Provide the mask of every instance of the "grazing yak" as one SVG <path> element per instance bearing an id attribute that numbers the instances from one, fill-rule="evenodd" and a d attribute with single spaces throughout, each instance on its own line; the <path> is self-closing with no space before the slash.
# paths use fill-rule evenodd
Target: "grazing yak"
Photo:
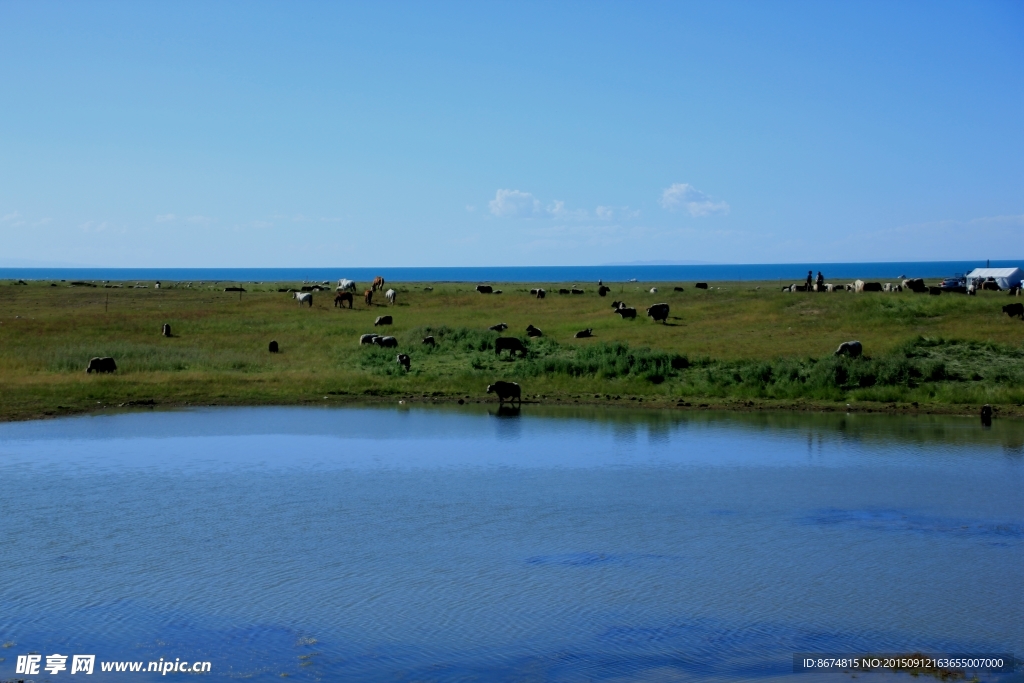
<path id="1" fill-rule="evenodd" d="M 546 290 L 545 290 L 541 288 L 536 291 L 536 296 L 538 299 L 542 299 L 546 297 Z"/>
<path id="2" fill-rule="evenodd" d="M 649 291 L 650 294 L 657 294 L 658 292 L 658 288 L 656 287 L 652 287 Z"/>
<path id="3" fill-rule="evenodd" d="M 675 286 L 673 289 L 673 291 L 678 292 L 683 292 L 684 290 L 684 288 L 680 286 Z"/>
<path id="4" fill-rule="evenodd" d="M 166 323 L 162 325 L 161 335 L 165 337 L 172 337 L 171 329 L 170 325 Z"/>
<path id="5" fill-rule="evenodd" d="M 117 367 L 114 358 L 110 357 L 94 357 L 88 362 L 87 369 L 87 373 L 97 372 L 98 373 L 110 373 L 116 371 Z"/>
<path id="6" fill-rule="evenodd" d="M 695 284 L 695 288 L 707 290 L 708 288 L 708 283 L 699 282 Z"/>
<path id="7" fill-rule="evenodd" d="M 560 288 L 558 291 L 559 294 L 570 294 L 570 290 L 566 288 Z"/>
<path id="8" fill-rule="evenodd" d="M 485 294 L 489 294 L 493 293 L 493 288 L 489 285 L 477 285 L 475 289 L 478 293 Z"/>
<path id="9" fill-rule="evenodd" d="M 502 322 L 491 326 L 488 329 L 492 331 L 501 332 L 508 329 L 508 325 Z"/>
<path id="10" fill-rule="evenodd" d="M 373 344 L 375 339 L 380 335 L 372 334 L 364 334 L 360 336 L 360 345 Z"/>
<path id="11" fill-rule="evenodd" d="M 630 318 L 631 319 L 635 319 L 637 312 L 635 308 L 622 306 L 615 310 L 615 313 L 619 314 L 622 319 Z"/>
<path id="12" fill-rule="evenodd" d="M 364 291 L 364 299 L 365 303 L 368 307 L 372 305 L 373 292 L 372 288 Z"/>
<path id="13" fill-rule="evenodd" d="M 1024 320 L 1024 304 L 1020 303 L 1006 304 L 1002 308 L 1002 312 L 1006 314 L 1010 317 L 1019 317 Z"/>
<path id="14" fill-rule="evenodd" d="M 398 343 L 396 338 L 392 336 L 377 336 L 373 341 L 374 344 L 379 346 L 383 348 L 394 348 L 398 346 Z"/>
<path id="15" fill-rule="evenodd" d="M 517 351 L 522 357 L 526 357 L 528 350 L 522 342 L 518 338 L 512 337 L 499 337 L 495 342 L 495 351 L 496 355 L 500 355 L 502 351 L 508 350 L 510 358 L 514 358 Z"/>
<path id="16" fill-rule="evenodd" d="M 514 405 L 518 404 L 521 405 L 521 388 L 519 384 L 514 382 L 498 381 L 487 386 L 486 393 L 490 394 L 492 393 L 497 394 L 499 400 L 499 404 L 503 404 L 507 401 Z"/>
<path id="17" fill-rule="evenodd" d="M 836 356 L 846 355 L 852 358 L 858 357 L 862 355 L 862 345 L 860 341 L 850 341 L 846 342 L 842 342 L 833 355 Z"/>
<path id="18" fill-rule="evenodd" d="M 305 303 L 311 308 L 313 303 L 312 293 L 308 292 L 294 292 L 292 295 L 297 301 L 300 306 Z"/>
<path id="19" fill-rule="evenodd" d="M 904 289 L 908 289 L 916 293 L 924 293 L 928 291 L 928 288 L 925 284 L 923 278 L 912 278 L 910 279 L 903 279 L 902 285 Z"/>
<path id="20" fill-rule="evenodd" d="M 411 362 L 410 357 L 406 354 L 398 354 L 396 358 L 397 363 L 401 365 L 407 372 L 409 371 Z"/>
<path id="21" fill-rule="evenodd" d="M 427 336 L 422 339 L 421 343 L 424 345 L 435 346 L 436 344 L 434 336 Z"/>
<path id="22" fill-rule="evenodd" d="M 883 287 L 881 283 L 875 282 L 866 282 L 862 280 L 855 280 L 854 287 L 856 292 L 879 292 L 883 291 Z"/>
<path id="23" fill-rule="evenodd" d="M 385 297 L 391 305 L 395 305 L 396 301 L 397 292 L 393 289 L 388 289 L 386 293 L 385 292 Z"/>
<path id="24" fill-rule="evenodd" d="M 339 279 L 336 289 L 336 291 L 350 291 L 354 293 L 358 290 L 355 282 L 351 280 L 345 279 Z"/>
<path id="25" fill-rule="evenodd" d="M 382 316 L 378 316 L 374 322 L 374 326 L 389 325 L 393 324 L 392 316 L 388 315 L 384 315 Z"/>
<path id="26" fill-rule="evenodd" d="M 275 340 L 269 341 L 268 350 L 271 353 L 279 353 L 279 343 Z"/>
<path id="27" fill-rule="evenodd" d="M 592 331 L 592 327 L 584 330 L 579 331 L 574 334 L 574 338 L 589 338 L 593 336 Z"/>
<path id="28" fill-rule="evenodd" d="M 532 338 L 544 336 L 543 335 L 542 331 L 538 328 L 531 324 L 529 324 L 526 329 L 527 336 Z"/>
<path id="29" fill-rule="evenodd" d="M 666 324 L 669 313 L 669 305 L 666 303 L 659 303 L 647 308 L 647 316 L 652 318 L 655 322 L 660 321 Z"/>
<path id="30" fill-rule="evenodd" d="M 599 286 L 598 291 L 599 296 L 603 297 L 607 295 L 610 291 L 610 288 L 606 286 L 603 285 Z"/>
<path id="31" fill-rule="evenodd" d="M 371 291 L 383 290 L 385 285 L 385 279 L 381 276 L 377 276 L 372 280 Z"/>
<path id="32" fill-rule="evenodd" d="M 348 304 L 348 308 L 353 309 L 353 296 L 352 292 L 346 291 L 339 291 L 334 298 L 334 306 L 343 308 L 346 301 Z"/>
<path id="33" fill-rule="evenodd" d="M 584 290 L 574 287 L 570 289 L 570 293 L 574 295 L 582 295 L 586 292 Z"/>

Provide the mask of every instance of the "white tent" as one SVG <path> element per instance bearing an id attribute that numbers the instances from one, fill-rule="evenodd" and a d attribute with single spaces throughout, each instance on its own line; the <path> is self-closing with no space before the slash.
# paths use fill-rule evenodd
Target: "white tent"
<path id="1" fill-rule="evenodd" d="M 980 280 L 984 281 L 989 278 L 993 278 L 1000 288 L 1004 290 L 1021 284 L 1024 273 L 1020 268 L 976 268 L 966 276 L 967 282 L 970 283 L 975 280 Z"/>

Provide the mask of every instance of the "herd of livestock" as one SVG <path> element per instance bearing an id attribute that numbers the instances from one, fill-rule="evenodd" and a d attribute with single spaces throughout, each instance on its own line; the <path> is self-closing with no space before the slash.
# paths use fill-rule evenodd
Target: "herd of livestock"
<path id="1" fill-rule="evenodd" d="M 806 284 L 794 284 L 782 287 L 782 292 L 900 292 L 905 290 L 919 293 L 942 294 L 940 287 L 928 287 L 921 278 L 905 279 L 894 285 L 890 283 L 866 282 L 862 280 L 839 286 L 823 282 L 820 273 L 817 282 L 813 282 L 809 275 Z M 528 349 L 519 338 L 498 336 L 494 345 L 496 356 L 507 352 L 511 358 L 527 356 Z M 341 278 L 335 287 L 334 306 L 352 309 L 357 287 L 354 281 Z M 501 403 L 520 401 L 521 389 L 517 383 L 500 381 L 487 386 L 487 393 L 496 393 Z M 363 293 L 363 300 L 367 306 L 372 305 L 374 294 L 382 290 L 389 305 L 396 305 L 398 292 L 392 288 L 385 290 L 385 279 L 378 275 Z M 328 282 L 316 285 L 304 286 L 301 290 L 278 290 L 289 292 L 299 305 L 313 306 L 313 292 L 330 291 Z M 359 345 L 372 345 L 384 348 L 397 348 L 398 340 L 393 336 L 368 333 L 360 336 Z M 111 357 L 95 357 L 88 362 L 87 372 L 107 373 L 117 371 L 116 361 Z M 667 324 L 670 308 L 668 303 L 656 303 L 646 308 L 646 315 L 654 321 Z M 833 355 L 859 357 L 864 352 L 860 341 L 849 341 L 841 344 Z M 628 305 L 623 301 L 614 301 L 611 305 L 612 311 L 623 319 L 635 319 L 638 313 L 636 308 Z M 1024 304 L 1015 303 L 1003 306 L 1003 313 L 1024 320 Z M 395 361 L 407 372 L 411 367 L 411 359 L 408 354 L 398 353 Z M 374 327 L 393 325 L 392 315 L 380 315 L 374 321 Z M 480 294 L 501 294 L 502 290 L 481 284 L 474 289 Z M 583 295 L 585 291 L 574 286 L 567 288 L 558 288 L 558 294 Z M 533 338 L 543 336 L 543 331 L 531 324 L 526 327 L 526 336 Z M 588 338 L 593 336 L 593 330 L 589 328 L 575 332 L 574 338 Z M 542 288 L 530 289 L 530 295 L 543 300 L 548 292 Z M 611 290 L 599 280 L 597 290 L 600 297 L 606 297 Z M 500 334 L 509 328 L 507 324 L 499 323 L 488 328 Z M 437 342 L 432 335 L 421 339 L 422 345 L 433 346 Z M 268 350 L 274 354 L 279 351 L 278 341 L 270 341 Z M 161 330 L 162 336 L 171 337 L 170 325 L 164 324 Z M 1020 285 L 1010 290 L 1011 295 L 1021 296 L 1022 291 Z M 695 288 L 708 290 L 708 283 L 696 283 Z M 976 293 L 972 285 L 965 293 L 970 295 Z M 658 294 L 658 287 L 649 289 L 650 294 Z M 674 291 L 683 291 L 683 287 L 675 286 Z"/>
<path id="2" fill-rule="evenodd" d="M 819 274 L 819 282 L 812 282 L 810 276 L 805 284 L 795 284 L 783 286 L 781 292 L 834 292 L 839 291 L 858 292 L 901 292 L 905 290 L 917 293 L 939 295 L 946 291 L 958 291 L 971 296 L 975 295 L 979 289 L 999 291 L 999 286 L 993 281 L 989 282 L 971 283 L 963 287 L 958 287 L 950 289 L 940 286 L 930 286 L 926 284 L 923 278 L 906 278 L 899 282 L 895 283 L 867 282 L 859 279 L 853 282 L 842 285 L 838 285 L 822 282 Z M 1009 295 L 1014 296 L 1022 296 L 1022 288 L 1017 284 L 1009 289 Z"/>
<path id="3" fill-rule="evenodd" d="M 495 341 L 495 354 L 500 356 L 502 352 L 508 352 L 510 358 L 525 357 L 529 349 L 516 337 L 498 337 Z M 335 289 L 334 306 L 352 308 L 354 294 L 357 290 L 355 282 L 347 279 L 340 279 Z M 375 345 L 382 348 L 397 348 L 398 342 L 394 336 L 367 333 L 360 336 L 359 345 Z M 659 303 L 646 308 L 647 316 L 656 322 L 667 323 L 670 308 L 668 303 Z M 637 317 L 637 310 L 620 301 L 615 301 L 612 305 L 613 311 L 624 319 Z M 371 305 L 374 292 L 382 290 L 385 285 L 384 277 L 377 276 L 369 289 L 364 291 L 364 300 L 367 306 Z M 311 307 L 313 291 L 297 292 L 291 293 L 301 306 L 305 303 Z M 395 361 L 408 372 L 411 366 L 411 358 L 406 354 L 398 354 Z M 501 294 L 502 290 L 497 290 L 489 285 L 477 285 L 475 289 L 480 294 Z M 391 325 L 394 319 L 390 314 L 376 317 L 374 326 Z M 531 338 L 543 336 L 543 331 L 531 324 L 526 327 L 526 335 Z M 397 292 L 393 289 L 387 289 L 385 297 L 391 306 L 397 302 Z M 574 333 L 574 338 L 589 338 L 593 336 L 593 328 L 588 328 Z M 558 289 L 561 294 L 585 294 L 584 290 L 574 287 Z M 546 289 L 534 288 L 529 293 L 539 299 L 546 298 Z M 489 330 L 501 333 L 508 329 L 506 322 L 490 326 Z M 603 298 L 610 292 L 610 288 L 598 282 L 598 294 Z M 432 346 L 436 344 L 434 336 L 427 336 L 420 341 L 424 345 Z M 503 390 L 494 389 L 502 400 Z M 657 288 L 651 288 L 650 293 L 658 293 Z M 676 287 L 676 291 L 682 291 L 682 287 Z M 489 387 L 488 393 L 493 393 Z"/>

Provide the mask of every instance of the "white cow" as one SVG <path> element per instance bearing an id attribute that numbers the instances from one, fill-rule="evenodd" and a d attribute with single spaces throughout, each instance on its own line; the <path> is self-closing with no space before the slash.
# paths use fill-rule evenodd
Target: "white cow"
<path id="1" fill-rule="evenodd" d="M 293 292 L 293 298 L 297 300 L 299 305 L 306 303 L 311 309 L 313 301 L 312 294 L 311 292 Z"/>
<path id="2" fill-rule="evenodd" d="M 386 299 L 388 300 L 390 304 L 394 305 L 396 300 L 397 292 L 393 289 L 388 289 L 385 294 Z"/>
<path id="3" fill-rule="evenodd" d="M 336 291 L 341 291 L 350 290 L 354 293 L 356 290 L 356 282 L 346 279 L 339 279 L 336 289 Z"/>

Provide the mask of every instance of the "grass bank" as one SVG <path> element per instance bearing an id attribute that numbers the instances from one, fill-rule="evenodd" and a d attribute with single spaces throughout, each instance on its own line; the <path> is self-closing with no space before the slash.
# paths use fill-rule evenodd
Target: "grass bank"
<path id="1" fill-rule="evenodd" d="M 852 409 L 974 412 L 981 403 L 997 404 L 1003 414 L 1022 414 L 1024 399 L 1024 322 L 1001 314 L 1006 294 L 984 292 L 975 297 L 902 293 L 781 293 L 775 283 L 713 283 L 710 290 L 696 290 L 691 283 L 615 284 L 607 297 L 598 297 L 595 286 L 583 285 L 584 295 L 558 294 L 559 286 L 547 285 L 548 297 L 538 301 L 524 284 L 495 285 L 503 294 L 479 295 L 469 283 L 399 284 L 396 306 L 357 302 L 353 310 L 334 308 L 331 292 L 314 293 L 314 307 L 299 306 L 282 289 L 297 283 L 232 283 L 136 288 L 72 287 L 63 282 L 33 282 L 23 285 L 0 281 L 0 419 L 19 419 L 129 405 L 287 404 L 387 400 L 488 400 L 483 387 L 497 379 L 519 381 L 530 400 L 549 402 L 643 402 L 647 405 L 692 407 Z M 407 373 L 395 361 L 396 351 L 358 345 L 359 334 L 375 332 L 394 335 L 413 362 Z M 494 355 L 497 334 L 486 329 L 500 321 L 510 325 L 504 336 L 518 336 L 530 349 L 525 359 Z M 114 356 L 120 369 L 113 375 L 85 374 L 86 361 L 93 356 Z M 840 342 L 853 339 L 864 343 L 865 359 L 834 358 L 831 354 Z M 672 307 L 667 325 L 643 318 L 643 308 L 662 300 Z M 639 309 L 637 320 L 621 320 L 609 307 L 618 298 Z M 384 313 L 394 317 L 391 328 L 374 328 L 373 320 Z M 545 336 L 530 340 L 524 333 L 529 323 L 543 330 Z M 574 339 L 575 331 L 592 327 L 593 338 Z M 282 353 L 267 353 L 269 340 L 278 340 Z M 438 341 L 434 348 L 419 344 L 429 334 Z M 172 338 L 159 335 L 163 323 L 171 324 Z M 233 284 L 243 284 L 245 293 L 222 291 Z"/>

